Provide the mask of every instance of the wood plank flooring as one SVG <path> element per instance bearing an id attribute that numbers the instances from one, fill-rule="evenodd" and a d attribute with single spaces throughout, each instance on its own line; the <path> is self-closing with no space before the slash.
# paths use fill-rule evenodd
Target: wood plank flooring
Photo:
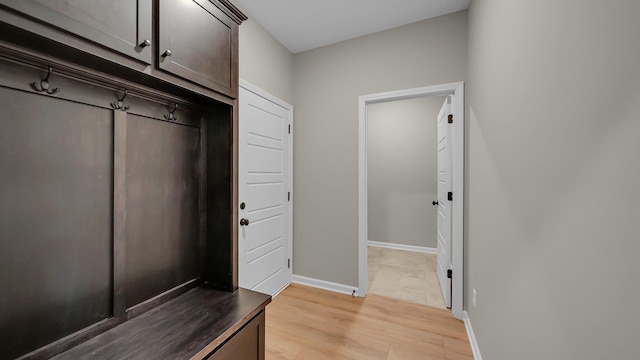
<path id="1" fill-rule="evenodd" d="M 294 284 L 275 297 L 267 307 L 266 314 L 266 360 L 289 359 L 330 359 L 335 360 L 339 359 L 428 360 L 474 360 L 463 322 L 458 320 L 447 310 L 402 301 L 370 294 L 364 299 Z"/>

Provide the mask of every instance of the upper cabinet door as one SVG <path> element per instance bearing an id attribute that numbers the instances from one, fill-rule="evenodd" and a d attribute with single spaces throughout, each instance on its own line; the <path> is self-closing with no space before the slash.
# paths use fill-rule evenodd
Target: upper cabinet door
<path id="1" fill-rule="evenodd" d="M 238 25 L 233 21 L 213 3 L 207 0 L 159 0 L 159 34 L 158 67 L 170 73 L 233 97 L 237 97 L 237 57 L 237 35 Z"/>
<path id="2" fill-rule="evenodd" d="M 0 0 L 0 3 L 20 13 L 33 17 L 51 25 L 121 53 L 150 64 L 152 59 L 152 0 L 85 0 L 81 1 L 73 0 Z"/>

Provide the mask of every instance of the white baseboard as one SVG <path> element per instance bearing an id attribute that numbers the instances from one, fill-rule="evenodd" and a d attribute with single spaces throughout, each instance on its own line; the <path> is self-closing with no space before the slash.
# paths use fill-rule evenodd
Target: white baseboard
<path id="1" fill-rule="evenodd" d="M 369 240 L 367 243 L 368 246 L 372 246 L 392 249 L 410 251 L 425 253 L 433 254 L 437 254 L 437 249 L 435 248 L 426 247 L 410 245 L 374 241 Z"/>
<path id="2" fill-rule="evenodd" d="M 481 356 L 477 341 L 471 324 L 469 316 L 467 311 L 463 311 L 463 319 L 466 329 L 472 350 L 474 357 L 475 360 L 482 360 L 482 356 Z"/>
<path id="3" fill-rule="evenodd" d="M 287 288 L 291 283 L 290 281 L 289 283 L 288 283 L 284 286 L 275 292 L 272 296 L 272 298 L 274 298 Z"/>
<path id="4" fill-rule="evenodd" d="M 344 294 L 353 295 L 359 296 L 358 291 L 358 287 L 355 287 L 337 283 L 306 277 L 298 275 L 293 275 L 292 280 L 293 283 L 304 285 L 321 289 Z"/>

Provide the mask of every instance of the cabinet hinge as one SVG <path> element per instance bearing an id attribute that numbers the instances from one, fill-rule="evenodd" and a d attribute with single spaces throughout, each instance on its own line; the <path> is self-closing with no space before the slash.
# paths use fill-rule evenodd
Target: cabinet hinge
<path id="1" fill-rule="evenodd" d="M 291 260 L 289 257 L 288 262 L 288 268 L 291 268 Z"/>
<path id="2" fill-rule="evenodd" d="M 289 123 L 288 128 L 288 133 L 291 134 L 291 126 Z"/>
<path id="3" fill-rule="evenodd" d="M 449 124 L 453 123 L 453 114 L 449 114 L 448 117 L 448 122 Z"/>
<path id="4" fill-rule="evenodd" d="M 288 192 L 288 201 L 292 200 L 291 199 L 291 192 Z"/>
<path id="5" fill-rule="evenodd" d="M 453 199 L 453 194 L 452 192 L 448 192 L 447 197 L 448 201 L 452 201 Z"/>
<path id="6" fill-rule="evenodd" d="M 447 278 L 452 279 L 452 273 L 453 273 L 452 269 L 448 269 L 447 272 Z"/>

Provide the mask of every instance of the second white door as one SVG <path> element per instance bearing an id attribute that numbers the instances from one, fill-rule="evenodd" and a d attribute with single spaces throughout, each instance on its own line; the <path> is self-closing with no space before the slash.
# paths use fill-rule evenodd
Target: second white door
<path id="1" fill-rule="evenodd" d="M 451 182 L 451 164 L 450 127 L 448 121 L 448 117 L 451 113 L 450 108 L 450 97 L 447 97 L 438 115 L 437 121 L 438 125 L 437 136 L 438 140 L 437 151 L 437 199 L 438 203 L 437 210 L 437 273 L 446 306 L 451 308 L 451 279 L 448 275 L 449 270 L 452 269 L 451 250 L 451 206 L 452 202 L 450 196 L 452 187 Z"/>
<path id="2" fill-rule="evenodd" d="M 239 217 L 240 221 L 238 245 L 239 275 L 239 286 L 271 295 L 275 294 L 290 283 L 292 274 L 291 263 L 291 185 L 291 141 L 290 128 L 292 120 L 292 107 L 247 84 L 242 84 L 240 88 L 239 131 Z"/>

